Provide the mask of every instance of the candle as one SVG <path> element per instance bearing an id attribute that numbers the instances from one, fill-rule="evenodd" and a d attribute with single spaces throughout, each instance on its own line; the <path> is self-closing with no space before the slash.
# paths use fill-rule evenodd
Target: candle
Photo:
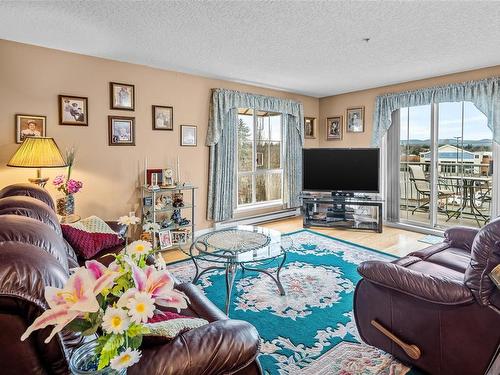
<path id="1" fill-rule="evenodd" d="M 177 170 L 176 172 L 177 184 L 180 184 L 180 169 L 179 156 L 177 156 Z"/>
<path id="2" fill-rule="evenodd" d="M 148 159 L 146 155 L 144 162 L 144 186 L 147 186 L 147 173 L 148 163 Z"/>

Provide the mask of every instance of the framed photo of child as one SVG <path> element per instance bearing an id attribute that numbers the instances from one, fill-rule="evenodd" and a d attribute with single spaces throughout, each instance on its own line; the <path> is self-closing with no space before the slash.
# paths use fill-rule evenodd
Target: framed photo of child
<path id="1" fill-rule="evenodd" d="M 172 247 L 172 240 L 171 233 L 169 229 L 163 229 L 159 231 L 158 232 L 159 242 L 161 250 L 165 250 L 171 247 Z"/>

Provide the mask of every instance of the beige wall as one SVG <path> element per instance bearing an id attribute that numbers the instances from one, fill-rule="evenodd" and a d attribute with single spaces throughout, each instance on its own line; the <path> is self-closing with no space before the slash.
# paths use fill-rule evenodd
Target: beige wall
<path id="1" fill-rule="evenodd" d="M 4 166 L 18 146 L 15 142 L 14 119 L 16 113 L 42 115 L 47 116 L 47 135 L 55 138 L 61 150 L 74 145 L 79 149 L 73 177 L 84 181 L 84 190 L 76 196 L 77 213 L 84 217 L 93 214 L 106 219 L 112 219 L 138 208 L 138 179 L 142 174 L 144 157 L 149 157 L 149 166 L 163 168 L 174 165 L 175 157 L 180 156 L 181 174 L 186 180 L 199 187 L 197 195 L 198 211 L 196 219 L 198 228 L 205 228 L 211 225 L 206 219 L 208 168 L 208 148 L 204 146 L 207 127 L 210 88 L 219 87 L 293 99 L 303 102 L 306 116 L 319 117 L 319 99 L 224 81 L 211 79 L 141 66 L 0 40 L 0 186 L 23 181 L 34 175 L 35 171 Z M 89 97 L 89 126 L 84 128 L 58 125 L 58 109 L 57 98 L 59 94 Z M 124 147 L 108 147 L 108 115 L 136 116 L 136 146 Z M 109 110 L 109 81 L 135 84 L 136 93 L 136 112 Z M 174 132 L 153 131 L 151 123 L 151 108 L 152 104 L 174 106 Z M 198 125 L 198 147 L 179 147 L 179 127 L 182 123 Z M 44 175 L 50 177 L 63 173 L 64 169 L 45 169 Z M 306 147 L 318 146 L 319 140 L 306 140 Z M 48 189 L 55 197 L 57 192 L 49 185 Z"/>
<path id="2" fill-rule="evenodd" d="M 372 121 L 375 102 L 375 98 L 379 95 L 387 93 L 398 92 L 464 81 L 481 79 L 500 75 L 500 65 L 498 66 L 465 72 L 421 80 L 349 93 L 323 98 L 320 99 L 319 142 L 319 147 L 370 147 L 372 131 Z M 349 133 L 345 132 L 345 118 L 347 107 L 365 106 L 365 133 Z M 326 118 L 338 115 L 344 116 L 344 135 L 342 140 L 338 140 L 326 141 Z"/>

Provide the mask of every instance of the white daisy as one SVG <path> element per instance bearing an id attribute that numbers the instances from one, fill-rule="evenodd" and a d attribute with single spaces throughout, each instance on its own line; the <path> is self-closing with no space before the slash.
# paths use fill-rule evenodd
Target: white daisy
<path id="1" fill-rule="evenodd" d="M 141 357 L 140 351 L 136 350 L 132 350 L 131 348 L 127 348 L 126 350 L 121 352 L 120 354 L 113 358 L 110 362 L 110 367 L 117 371 L 131 366 L 139 361 Z"/>
<path id="2" fill-rule="evenodd" d="M 158 223 L 148 222 L 143 225 L 143 230 L 146 232 L 156 232 L 160 230 L 160 226 Z"/>
<path id="3" fill-rule="evenodd" d="M 154 304 L 155 300 L 151 298 L 149 294 L 145 292 L 137 292 L 133 297 L 129 299 L 127 303 L 127 307 L 129 310 L 128 314 L 130 315 L 131 321 L 138 324 L 147 322 L 149 318 L 153 317 L 155 308 Z"/>
<path id="4" fill-rule="evenodd" d="M 127 246 L 126 253 L 131 256 L 136 255 L 140 256 L 143 255 L 148 254 L 152 249 L 152 245 L 150 242 L 142 240 L 136 240 Z"/>
<path id="5" fill-rule="evenodd" d="M 138 224 L 140 221 L 141 220 L 137 217 L 136 217 L 134 213 L 131 213 L 131 214 L 127 216 L 127 215 L 119 217 L 118 219 L 118 223 L 122 225 L 126 225 L 126 226 Z"/>
<path id="6" fill-rule="evenodd" d="M 104 330 L 108 333 L 120 334 L 127 330 L 129 326 L 130 322 L 130 318 L 128 316 L 126 311 L 120 308 L 108 307 L 103 317 L 103 321 L 102 326 Z"/>

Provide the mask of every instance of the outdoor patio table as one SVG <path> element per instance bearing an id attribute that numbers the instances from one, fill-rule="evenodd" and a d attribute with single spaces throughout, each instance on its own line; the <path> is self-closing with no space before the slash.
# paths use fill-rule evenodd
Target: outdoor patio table
<path id="1" fill-rule="evenodd" d="M 479 226 L 481 227 L 478 217 L 479 215 L 486 223 L 489 219 L 489 217 L 485 216 L 479 209 L 476 205 L 475 200 L 475 196 L 476 182 L 487 183 L 489 186 L 493 178 L 489 177 L 475 177 L 463 176 L 465 177 L 457 176 L 439 176 L 440 179 L 445 179 L 458 181 L 462 181 L 463 185 L 463 196 L 462 203 L 461 207 L 452 213 L 447 220 L 448 221 L 454 217 L 459 218 L 462 214 L 464 209 L 469 206 L 472 214 L 476 220 Z"/>

